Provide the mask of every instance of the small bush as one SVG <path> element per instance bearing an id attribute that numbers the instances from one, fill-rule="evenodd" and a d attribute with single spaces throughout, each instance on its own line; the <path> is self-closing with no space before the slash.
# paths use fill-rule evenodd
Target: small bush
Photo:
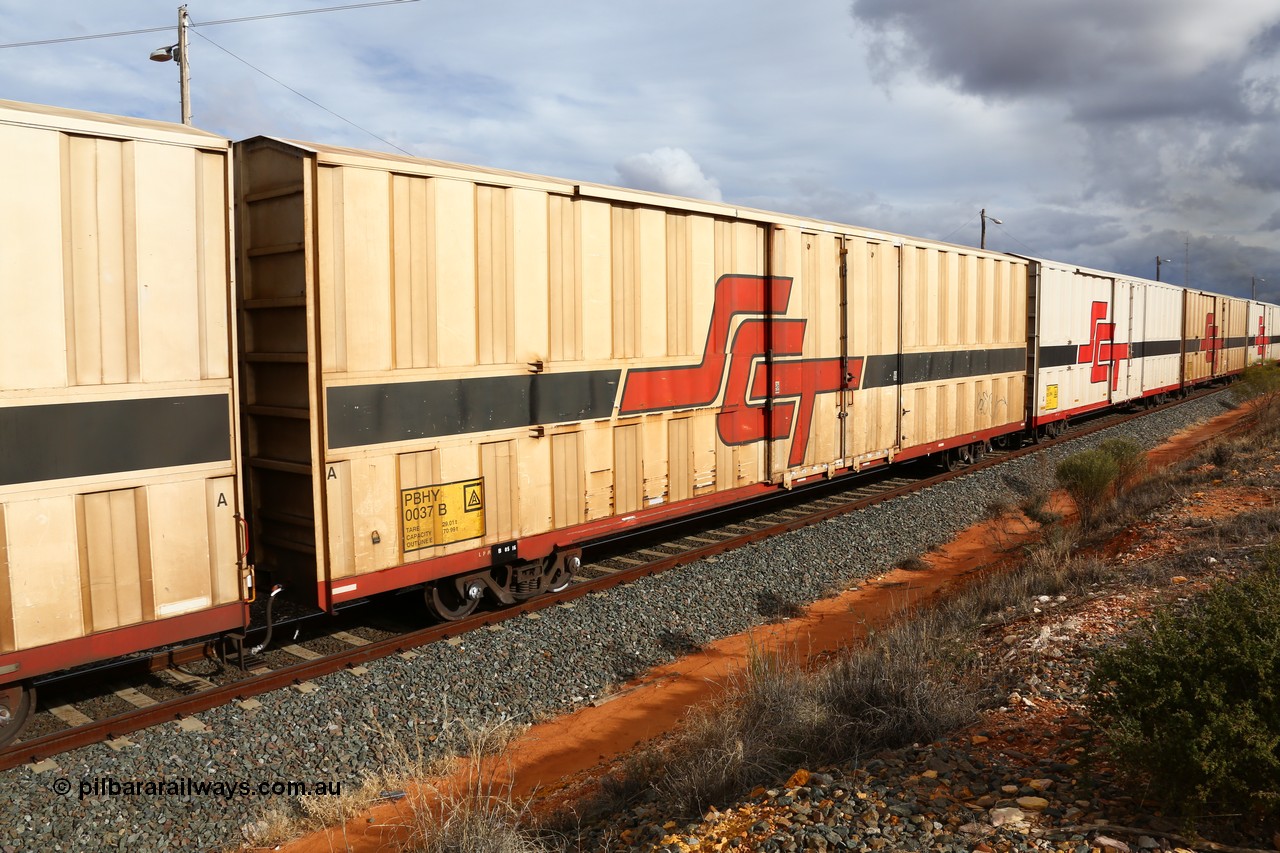
<path id="1" fill-rule="evenodd" d="M 1271 564 L 1238 582 L 1220 584 L 1186 613 L 1160 613 L 1126 642 L 1101 654 L 1093 677 L 1091 706 L 1109 753 L 1129 776 L 1144 779 L 1169 808 L 1193 817 L 1211 807 L 1218 812 L 1247 810 L 1256 816 L 1280 816 L 1280 581 L 1272 554 Z"/>
<path id="2" fill-rule="evenodd" d="M 1116 491 L 1124 490 L 1134 483 L 1146 469 L 1146 458 L 1141 446 L 1135 440 L 1119 437 L 1105 439 L 1099 444 L 1097 449 L 1108 455 L 1115 461 L 1117 471 L 1115 479 Z"/>
<path id="3" fill-rule="evenodd" d="M 1266 433 L 1274 432 L 1280 428 L 1280 363 L 1266 363 L 1248 367 L 1242 374 L 1239 381 L 1232 388 L 1233 396 L 1247 407 L 1256 425 Z"/>
<path id="4" fill-rule="evenodd" d="M 1057 481 L 1067 492 L 1077 507 L 1081 529 L 1085 531 L 1092 530 L 1099 515 L 1106 505 L 1119 472 L 1115 458 L 1098 448 L 1074 454 L 1061 461 L 1055 471 Z"/>
<path id="5" fill-rule="evenodd" d="M 1209 453 L 1209 461 L 1216 467 L 1221 468 L 1225 468 L 1231 463 L 1235 456 L 1236 452 L 1236 448 L 1233 443 L 1225 441 L 1219 441 L 1212 446 Z"/>

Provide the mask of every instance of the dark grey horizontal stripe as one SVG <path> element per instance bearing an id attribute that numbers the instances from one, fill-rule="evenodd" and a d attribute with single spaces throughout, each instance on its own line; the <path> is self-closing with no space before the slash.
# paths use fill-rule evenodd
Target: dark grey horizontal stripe
<path id="1" fill-rule="evenodd" d="M 231 460 L 230 402 L 227 394 L 85 402 L 0 408 L 0 486 L 146 470 Z"/>
<path id="2" fill-rule="evenodd" d="M 1130 344 L 1130 358 L 1145 358 L 1181 354 L 1181 341 L 1175 340 L 1137 342 Z"/>
<path id="3" fill-rule="evenodd" d="M 1054 345 L 1050 346 L 1040 346 L 1039 351 L 1039 367 L 1044 368 L 1059 367 L 1078 363 L 1079 345 Z"/>
<path id="4" fill-rule="evenodd" d="M 1082 363 L 1079 359 L 1080 344 L 1041 346 L 1039 367 L 1044 368 L 1057 367 Z M 1176 340 L 1130 342 L 1128 358 L 1135 359 L 1177 354 L 1181 353 L 1181 342 Z"/>
<path id="5" fill-rule="evenodd" d="M 1249 346 L 1249 338 L 1245 337 L 1233 337 L 1224 339 L 1212 339 L 1219 342 L 1219 348 L 1239 348 Z M 1203 350 L 1203 338 L 1194 338 L 1185 340 L 1187 350 L 1193 352 Z"/>
<path id="6" fill-rule="evenodd" d="M 897 384 L 909 384 L 1026 371 L 1026 347 L 1003 349 L 985 349 L 869 356 L 864 365 L 861 384 L 862 388 L 884 387 Z"/>
<path id="7" fill-rule="evenodd" d="M 535 374 L 330 387 L 327 392 L 329 446 L 334 449 L 452 435 L 611 417 L 617 393 L 621 370 L 604 370 L 554 374 Z"/>

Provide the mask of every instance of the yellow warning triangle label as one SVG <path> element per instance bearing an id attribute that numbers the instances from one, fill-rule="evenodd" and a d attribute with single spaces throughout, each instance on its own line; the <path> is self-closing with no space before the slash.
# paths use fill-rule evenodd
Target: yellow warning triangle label
<path id="1" fill-rule="evenodd" d="M 480 509 L 482 505 L 480 494 L 478 488 L 473 486 L 464 487 L 465 499 L 465 510 L 472 511 Z"/>

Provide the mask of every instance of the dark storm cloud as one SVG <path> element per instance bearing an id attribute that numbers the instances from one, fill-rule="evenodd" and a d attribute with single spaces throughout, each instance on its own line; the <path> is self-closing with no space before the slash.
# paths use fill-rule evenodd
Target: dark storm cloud
<path id="1" fill-rule="evenodd" d="M 851 13 L 869 47 L 869 61 L 882 82 L 897 83 L 916 73 L 922 80 L 1035 119 L 1027 145 L 1048 145 L 1069 129 L 1083 130 L 1081 155 L 1039 175 L 1031 188 L 1032 204 L 1005 217 L 1018 222 L 1024 241 L 1048 253 L 1087 258 L 1096 266 L 1148 277 L 1154 253 L 1190 247 L 1189 283 L 1243 292 L 1253 272 L 1274 279 L 1280 255 L 1271 245 L 1250 245 L 1247 238 L 1280 231 L 1280 211 L 1272 212 L 1280 182 L 1280 6 L 1228 0 L 1211 5 L 1198 0 L 950 0 L 851 0 Z M 1075 223 L 1074 233 L 1058 230 L 1072 221 L 1046 215 L 1049 191 L 1056 195 L 1048 206 L 1112 216 L 1103 233 L 1090 234 L 1089 217 Z"/>
<path id="2" fill-rule="evenodd" d="M 1236 170 L 1239 181 L 1262 191 L 1280 191 L 1280 121 L 1271 124 L 1251 128 L 1240 133 L 1228 150 L 1228 160 Z"/>
<path id="3" fill-rule="evenodd" d="M 1054 0 L 1030 3 L 1023 0 L 966 0 L 938 3 L 931 0 L 852 0 L 852 15 L 872 30 L 872 57 L 884 74 L 914 65 L 931 78 L 976 96 L 998 100 L 1053 99 L 1067 106 L 1073 118 L 1084 123 L 1169 118 L 1196 118 L 1228 123 L 1245 123 L 1257 118 L 1249 96 L 1251 83 L 1245 72 L 1252 60 L 1277 49 L 1280 14 L 1238 48 L 1195 61 L 1174 38 L 1180 3 L 1167 0 Z"/>

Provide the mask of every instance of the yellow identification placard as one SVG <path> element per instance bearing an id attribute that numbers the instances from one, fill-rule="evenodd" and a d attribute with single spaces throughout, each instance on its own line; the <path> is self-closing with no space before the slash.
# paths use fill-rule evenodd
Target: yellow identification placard
<path id="1" fill-rule="evenodd" d="M 484 491 L 483 477 L 456 482 L 401 490 L 401 515 L 403 551 L 410 552 L 480 537 L 485 534 Z"/>
<path id="2" fill-rule="evenodd" d="M 1058 384 L 1046 385 L 1045 400 L 1045 409 L 1056 409 L 1058 406 Z"/>

